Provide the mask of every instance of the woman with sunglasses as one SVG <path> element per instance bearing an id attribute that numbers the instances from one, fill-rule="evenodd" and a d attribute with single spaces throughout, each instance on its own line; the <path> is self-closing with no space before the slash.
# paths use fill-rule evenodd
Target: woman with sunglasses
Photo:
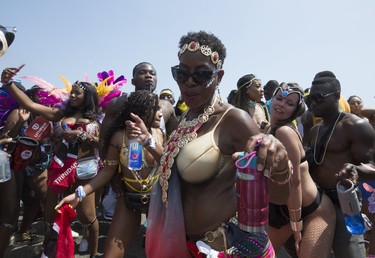
<path id="1" fill-rule="evenodd" d="M 55 143 L 55 153 L 52 163 L 58 158 L 64 166 L 69 158 L 75 156 L 79 159 L 89 158 L 93 161 L 99 161 L 98 150 L 99 123 L 100 113 L 98 105 L 98 95 L 95 87 L 89 83 L 76 81 L 73 85 L 68 101 L 63 109 L 48 107 L 42 105 L 34 102 L 24 93 L 15 86 L 11 79 L 20 69 L 14 68 L 8 68 L 3 71 L 2 76 L 2 80 L 6 85 L 13 96 L 22 106 L 33 114 L 40 115 L 49 120 L 55 122 L 54 127 L 54 133 L 58 139 Z M 82 225 L 88 228 L 89 236 L 88 240 L 90 255 L 95 257 L 98 253 L 98 245 L 99 225 L 96 216 L 95 199 L 95 195 L 91 195 L 77 206 L 77 215 Z M 60 191 L 52 190 L 49 184 L 49 188 L 47 192 L 45 212 L 45 220 L 51 227 L 46 236 L 44 254 L 48 256 L 54 255 L 55 241 L 52 226 L 55 215 L 55 206 L 58 202 Z M 97 170 L 91 173 L 84 178 L 78 178 L 76 173 L 75 183 L 66 187 L 74 189 L 96 175 Z M 50 165 L 48 178 L 50 178 L 52 173 Z M 90 172 L 87 167 L 86 172 Z"/>
<path id="2" fill-rule="evenodd" d="M 278 140 L 273 137 L 260 134 L 258 128 L 247 113 L 224 102 L 215 93 L 224 74 L 222 67 L 226 54 L 226 50 L 223 44 L 215 35 L 202 31 L 189 33 L 180 39 L 178 56 L 180 64 L 172 67 L 172 74 L 180 89 L 182 97 L 189 109 L 182 117 L 177 129 L 172 133 L 164 149 L 159 168 L 159 183 L 153 187 L 151 197 L 146 235 L 146 257 L 195 257 L 210 252 L 233 253 L 238 252 L 226 240 L 226 226 L 230 219 L 234 223 L 236 219 L 236 172 L 235 161 L 231 156 L 236 152 L 253 150 L 257 141 L 262 139 L 259 149 L 258 169 L 268 174 L 276 181 L 285 181 L 291 173 L 285 150 Z M 281 185 L 271 183 L 271 199 L 279 204 L 286 201 L 288 189 L 287 184 Z M 266 233 L 256 234 L 266 240 L 266 245 L 255 250 L 265 257 L 273 257 L 273 250 Z M 135 131 L 140 130 L 132 123 L 128 123 L 129 129 Z M 273 166 L 275 158 L 279 165 Z M 207 244 L 208 248 L 198 249 Z M 282 176 L 276 174 L 283 170 Z"/>
<path id="3" fill-rule="evenodd" d="M 266 107 L 260 104 L 264 91 L 262 85 L 261 80 L 257 78 L 252 74 L 242 76 L 237 83 L 237 90 L 234 101 L 234 106 L 248 112 L 258 126 L 261 132 L 266 132 L 269 127 L 269 122 L 268 120 L 269 116 L 268 111 Z"/>
<path id="4" fill-rule="evenodd" d="M 283 244 L 292 236 L 294 236 L 296 250 L 299 257 L 331 257 L 331 251 L 334 233 L 335 223 L 335 214 L 333 205 L 329 199 L 325 194 L 319 192 L 312 179 L 309 172 L 301 137 L 293 121 L 304 113 L 305 109 L 305 105 L 303 99 L 303 90 L 295 84 L 288 86 L 284 89 L 280 87 L 275 91 L 271 104 L 271 124 L 270 133 L 282 142 L 287 150 L 288 156 L 292 163 L 294 172 L 290 181 L 290 194 L 286 205 L 277 205 L 270 201 L 269 224 L 269 236 L 277 254 Z"/>

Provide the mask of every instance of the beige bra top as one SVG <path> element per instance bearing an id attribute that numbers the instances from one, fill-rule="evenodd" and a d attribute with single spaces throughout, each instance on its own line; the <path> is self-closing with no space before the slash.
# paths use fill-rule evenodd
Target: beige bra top
<path id="1" fill-rule="evenodd" d="M 201 183 L 219 174 L 220 171 L 227 161 L 229 157 L 231 161 L 231 155 L 223 155 L 214 140 L 214 133 L 218 125 L 226 114 L 232 108 L 228 108 L 224 113 L 211 131 L 198 137 L 183 147 L 176 158 L 177 165 L 181 178 L 188 183 Z"/>

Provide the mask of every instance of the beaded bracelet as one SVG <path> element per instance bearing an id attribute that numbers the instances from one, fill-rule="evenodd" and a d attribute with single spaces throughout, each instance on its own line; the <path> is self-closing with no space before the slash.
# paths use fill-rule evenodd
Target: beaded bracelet
<path id="1" fill-rule="evenodd" d="M 156 142 L 154 138 L 153 138 L 151 134 L 149 134 L 147 138 L 142 142 L 142 145 L 145 147 L 149 147 L 153 150 L 155 150 L 156 146 Z"/>
<path id="2" fill-rule="evenodd" d="M 84 191 L 83 186 L 78 186 L 76 190 L 75 191 L 76 194 L 79 199 L 79 202 L 81 202 L 86 195 L 86 193 Z"/>

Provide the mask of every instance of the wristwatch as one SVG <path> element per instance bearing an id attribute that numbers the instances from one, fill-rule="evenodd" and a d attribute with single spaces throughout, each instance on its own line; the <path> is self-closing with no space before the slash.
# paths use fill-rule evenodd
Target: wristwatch
<path id="1" fill-rule="evenodd" d="M 82 132 L 78 134 L 78 138 L 82 141 L 86 141 L 88 137 L 86 132 Z"/>

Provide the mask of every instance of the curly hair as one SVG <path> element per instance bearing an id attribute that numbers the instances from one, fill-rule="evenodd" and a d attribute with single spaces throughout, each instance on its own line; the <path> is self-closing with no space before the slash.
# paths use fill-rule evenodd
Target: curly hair
<path id="1" fill-rule="evenodd" d="M 246 111 L 247 113 L 248 111 L 248 97 L 247 90 L 249 85 L 251 82 L 255 77 L 256 76 L 252 74 L 248 74 L 243 76 L 238 80 L 237 85 L 237 89 L 238 89 L 234 99 L 233 105 L 236 107 Z"/>
<path id="2" fill-rule="evenodd" d="M 288 91 L 289 92 L 297 92 L 301 94 L 301 100 L 298 104 L 297 108 L 296 109 L 290 117 L 284 120 L 280 121 L 272 128 L 270 133 L 273 135 L 275 135 L 277 129 L 291 122 L 297 118 L 298 117 L 305 113 L 306 109 L 306 106 L 303 100 L 304 92 L 302 88 L 296 83 L 287 83 Z M 272 98 L 274 98 L 279 88 L 282 88 L 280 87 L 276 89 Z"/>
<path id="3" fill-rule="evenodd" d="M 100 117 L 100 112 L 101 114 L 98 104 L 98 97 L 96 88 L 90 83 L 86 82 L 81 82 L 77 81 L 71 86 L 77 85 L 81 85 L 85 87 L 84 92 L 84 96 L 83 105 L 81 109 L 83 119 L 84 118 L 86 118 L 90 120 L 98 120 Z M 67 117 L 67 116 L 71 116 L 75 114 L 77 112 L 77 108 L 71 106 L 70 102 L 69 100 L 63 112 L 63 115 Z"/>
<path id="4" fill-rule="evenodd" d="M 189 32 L 188 34 L 181 37 L 179 43 L 179 49 L 180 47 L 181 49 L 184 44 L 188 44 L 193 41 L 197 41 L 201 45 L 206 45 L 210 47 L 213 52 L 216 51 L 219 55 L 223 65 L 226 57 L 226 49 L 224 45 L 220 39 L 213 34 L 212 33 L 208 33 L 204 31 L 200 31 L 198 32 Z"/>
<path id="5" fill-rule="evenodd" d="M 142 119 L 146 126 L 149 131 L 151 131 L 151 127 L 155 119 L 155 115 L 159 108 L 159 100 L 157 95 L 146 90 L 141 90 L 132 92 L 125 102 L 120 112 L 117 114 L 103 139 L 101 149 L 104 157 L 106 155 L 112 136 L 117 130 L 126 128 L 125 121 L 132 120 L 130 114 L 132 113 L 138 115 Z"/>

